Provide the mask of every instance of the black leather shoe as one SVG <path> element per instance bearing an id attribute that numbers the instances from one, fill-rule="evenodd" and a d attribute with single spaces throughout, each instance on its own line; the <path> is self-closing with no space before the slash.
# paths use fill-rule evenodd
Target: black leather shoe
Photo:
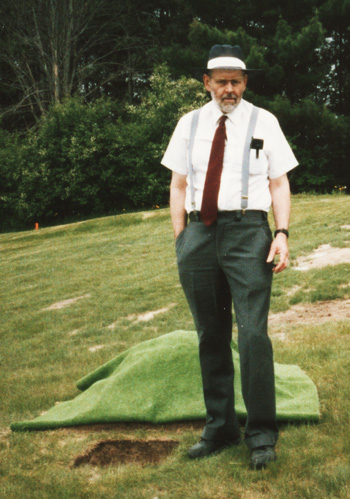
<path id="1" fill-rule="evenodd" d="M 262 446 L 264 447 L 259 447 L 253 450 L 251 454 L 250 468 L 255 470 L 259 470 L 265 468 L 268 463 L 276 460 L 277 458 L 274 447 L 270 446 Z"/>
<path id="2" fill-rule="evenodd" d="M 221 452 L 225 449 L 231 446 L 240 444 L 240 438 L 233 441 L 223 441 L 207 440 L 202 438 L 199 442 L 190 448 L 188 452 L 188 457 L 192 459 L 197 459 L 206 457 L 217 454 Z"/>

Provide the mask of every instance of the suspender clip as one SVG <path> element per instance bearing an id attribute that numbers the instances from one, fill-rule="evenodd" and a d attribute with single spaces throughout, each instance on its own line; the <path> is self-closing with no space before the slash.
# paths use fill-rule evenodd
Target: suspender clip
<path id="1" fill-rule="evenodd" d="M 246 211 L 247 202 L 244 202 L 243 200 L 248 200 L 248 196 L 246 196 L 242 195 L 242 202 L 241 205 L 242 209 L 241 212 L 242 210 L 242 215 L 245 215 Z"/>

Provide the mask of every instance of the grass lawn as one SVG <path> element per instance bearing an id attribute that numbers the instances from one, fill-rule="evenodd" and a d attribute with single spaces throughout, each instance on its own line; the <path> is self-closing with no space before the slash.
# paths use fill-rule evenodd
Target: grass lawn
<path id="1" fill-rule="evenodd" d="M 177 329 L 193 330 L 193 323 L 178 280 L 169 209 L 103 218 L 63 226 L 0 235 L 0 336 L 1 401 L 0 412 L 0 498 L 14 499 L 37 498 L 148 498 L 221 499 L 350 498 L 350 315 L 315 316 L 313 321 L 298 320 L 273 324 L 270 329 L 276 361 L 285 364 L 298 364 L 314 381 L 318 389 L 321 407 L 321 419 L 318 424 L 282 425 L 278 447 L 278 460 L 265 471 L 255 472 L 248 469 L 249 454 L 243 445 L 203 461 L 191 462 L 186 456 L 187 448 L 198 440 L 200 429 L 199 425 L 122 425 L 64 429 L 43 432 L 13 433 L 8 429 L 11 422 L 33 418 L 59 401 L 71 399 L 77 395 L 75 381 L 131 346 Z M 339 248 L 350 248 L 350 196 L 340 195 L 319 196 L 301 195 L 293 197 L 290 244 L 292 263 L 288 270 L 274 278 L 271 314 L 282 313 L 297 305 L 311 307 L 318 302 L 345 303 L 350 299 L 350 263 L 345 262 L 304 271 L 296 270 L 297 259 L 326 244 Z M 169 457 L 159 464 L 71 467 L 74 459 L 102 439 L 144 439 L 175 439 L 180 443 Z"/>

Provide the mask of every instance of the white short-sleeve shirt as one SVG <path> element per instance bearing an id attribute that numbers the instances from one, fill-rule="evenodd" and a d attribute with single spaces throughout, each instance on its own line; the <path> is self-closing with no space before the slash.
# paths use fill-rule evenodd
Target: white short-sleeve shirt
<path id="1" fill-rule="evenodd" d="M 269 179 L 276 179 L 299 165 L 283 133 L 275 116 L 260 107 L 254 134 L 254 138 L 263 140 L 263 149 L 259 151 L 259 158 L 256 157 L 256 150 L 252 149 L 250 159 L 248 202 L 248 209 L 269 211 L 271 204 L 271 197 L 269 187 Z M 243 150 L 249 121 L 253 105 L 242 99 L 239 105 L 231 113 L 227 114 L 226 127 L 226 141 L 222 174 L 218 202 L 218 210 L 241 210 L 242 168 Z M 193 176 L 195 199 L 195 209 L 200 211 L 204 185 L 213 138 L 222 113 L 215 101 L 213 100 L 201 108 L 192 154 Z M 189 112 L 180 119 L 161 162 L 164 166 L 177 173 L 187 175 L 187 184 L 185 207 L 188 212 L 192 211 L 191 200 L 191 189 L 189 183 L 187 157 L 191 123 L 193 112 Z"/>

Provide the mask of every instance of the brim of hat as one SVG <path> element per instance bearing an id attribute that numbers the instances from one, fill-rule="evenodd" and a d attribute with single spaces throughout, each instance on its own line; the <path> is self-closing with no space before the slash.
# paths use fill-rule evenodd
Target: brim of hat
<path id="1" fill-rule="evenodd" d="M 205 73 L 209 71 L 212 71 L 216 69 L 236 70 L 239 70 L 247 72 L 247 73 L 258 72 L 263 71 L 260 69 L 253 69 L 247 68 L 243 69 L 242 67 L 219 66 L 211 69 L 206 68 L 203 70 L 204 72 Z"/>
<path id="2" fill-rule="evenodd" d="M 244 71 L 250 76 L 257 76 L 263 72 L 263 70 L 261 69 L 251 69 L 249 68 L 243 69 L 240 67 L 221 67 L 217 68 L 214 68 L 210 70 L 207 68 L 194 68 L 193 70 L 193 74 L 196 79 L 201 81 L 203 77 L 204 74 L 208 74 L 208 71 L 212 71 L 216 69 L 239 70 Z"/>

